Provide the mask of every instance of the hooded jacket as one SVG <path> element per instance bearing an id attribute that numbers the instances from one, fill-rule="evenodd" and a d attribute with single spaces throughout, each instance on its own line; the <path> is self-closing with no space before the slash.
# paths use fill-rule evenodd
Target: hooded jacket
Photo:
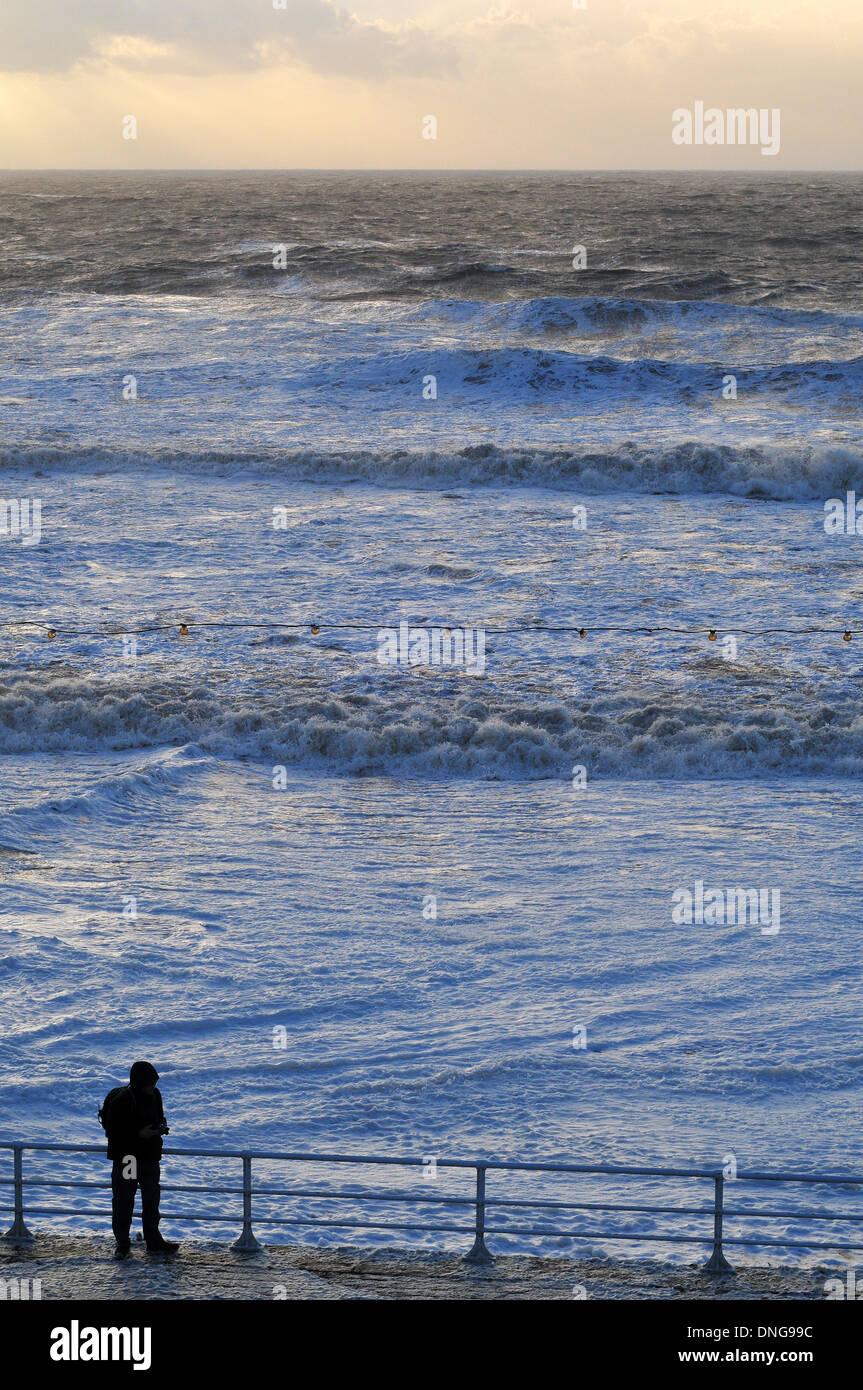
<path id="1" fill-rule="evenodd" d="M 156 1088 L 152 1095 L 145 1094 L 141 1087 L 158 1080 L 158 1074 L 149 1062 L 140 1061 L 131 1065 L 129 1086 L 116 1097 L 111 1110 L 111 1128 L 108 1137 L 108 1159 L 119 1159 L 132 1155 L 140 1162 L 158 1162 L 162 1153 L 162 1135 L 150 1138 L 140 1138 L 139 1130 L 148 1126 L 157 1126 L 165 1119 L 161 1093 Z"/>

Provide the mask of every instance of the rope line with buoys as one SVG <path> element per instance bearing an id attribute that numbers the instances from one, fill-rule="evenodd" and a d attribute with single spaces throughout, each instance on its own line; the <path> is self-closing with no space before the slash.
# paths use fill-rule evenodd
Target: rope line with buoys
<path id="1" fill-rule="evenodd" d="M 242 629 L 307 631 L 313 636 L 319 636 L 325 627 L 328 632 L 357 631 L 377 632 L 394 627 L 392 623 L 376 623 L 336 622 L 324 624 L 316 622 L 281 622 L 270 620 L 221 620 L 193 622 L 187 619 L 180 622 L 161 623 L 98 629 L 54 626 L 31 620 L 6 620 L 5 628 L 24 627 L 43 631 L 48 641 L 62 637 L 121 637 L 158 632 L 173 632 L 182 637 L 192 636 L 192 630 Z M 843 641 L 850 642 L 853 636 L 852 629 L 833 626 L 750 628 L 731 624 L 721 627 L 675 627 L 664 625 L 598 625 L 588 628 L 578 625 L 526 625 L 506 627 L 494 627 L 478 624 L 485 633 L 494 635 L 573 634 L 583 639 L 592 634 L 707 636 L 709 642 L 715 642 L 719 634 L 762 637 L 777 636 L 841 635 Z M 432 626 L 458 631 L 462 624 L 421 624 L 409 624 L 420 628 Z"/>

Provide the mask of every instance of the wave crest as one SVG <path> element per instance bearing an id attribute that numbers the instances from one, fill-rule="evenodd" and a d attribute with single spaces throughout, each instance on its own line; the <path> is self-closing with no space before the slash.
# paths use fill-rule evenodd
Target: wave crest
<path id="1" fill-rule="evenodd" d="M 253 452 L 210 450 L 179 455 L 169 450 L 123 452 L 95 448 L 75 450 L 38 448 L 0 450 L 0 467 L 101 474 L 138 468 L 225 477 L 251 473 L 297 481 L 326 482 L 366 482 L 381 486 L 449 487 L 462 485 L 576 487 L 590 493 L 616 492 L 712 495 L 717 494 L 776 501 L 823 501 L 853 489 L 863 496 L 863 449 L 849 445 L 801 446 L 742 446 L 704 443 L 692 440 L 665 447 L 627 443 L 596 449 L 511 447 L 483 444 L 446 451 L 431 449 L 397 449 L 388 451 L 303 449 Z"/>
<path id="2" fill-rule="evenodd" d="M 612 694 L 559 699 L 506 692 L 468 677 L 435 679 L 433 701 L 426 677 L 405 673 L 389 674 L 372 690 L 330 692 L 321 678 L 284 676 L 279 689 L 226 692 L 156 682 L 132 694 L 113 690 L 85 677 L 32 674 L 12 680 L 0 694 L 0 752 L 11 753 L 118 750 L 193 743 L 196 753 L 297 765 L 340 773 L 518 779 L 569 777 L 574 763 L 585 765 L 590 776 L 687 780 L 772 775 L 859 775 L 863 768 L 863 720 L 857 700 L 839 694 L 828 703 L 815 688 L 811 694 L 793 681 L 774 693 L 770 710 L 745 692 L 657 692 L 653 697 L 625 688 Z M 183 771 L 169 767 L 158 774 L 173 781 Z"/>

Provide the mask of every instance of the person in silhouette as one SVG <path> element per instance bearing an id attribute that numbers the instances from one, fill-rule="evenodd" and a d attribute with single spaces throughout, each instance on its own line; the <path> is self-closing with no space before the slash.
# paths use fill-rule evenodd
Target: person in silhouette
<path id="1" fill-rule="evenodd" d="M 158 1073 L 151 1063 L 141 1060 L 132 1064 L 128 1086 L 117 1088 L 108 1095 L 100 1116 L 108 1137 L 108 1158 L 112 1160 L 112 1227 L 116 1243 L 115 1258 L 124 1259 L 131 1249 L 130 1236 L 136 1189 L 140 1186 L 143 1232 L 148 1254 L 173 1254 L 179 1249 L 178 1244 L 164 1240 L 159 1230 L 160 1168 L 163 1134 L 168 1133 L 161 1094 L 157 1087 Z"/>

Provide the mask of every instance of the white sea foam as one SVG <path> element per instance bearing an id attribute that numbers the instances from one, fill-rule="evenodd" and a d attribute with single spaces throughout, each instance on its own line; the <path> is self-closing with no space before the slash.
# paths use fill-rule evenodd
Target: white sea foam
<path id="1" fill-rule="evenodd" d="M 120 750 L 192 743 L 210 755 L 287 763 L 337 773 L 520 779 L 566 777 L 574 761 L 587 766 L 592 776 L 689 779 L 813 774 L 858 776 L 863 769 L 863 719 L 856 695 L 823 699 L 816 687 L 776 688 L 767 711 L 759 693 L 696 690 L 679 693 L 666 689 L 648 697 L 622 686 L 609 695 L 586 698 L 528 698 L 505 689 L 459 692 L 457 682 L 397 674 L 371 688 L 331 691 L 321 679 L 281 677 L 276 688 L 227 692 L 200 685 L 192 693 L 182 681 L 107 689 L 86 677 L 32 676 L 10 682 L 0 695 L 0 753 Z M 127 802 L 154 789 L 152 769 L 144 783 L 127 775 L 97 793 Z M 170 789 L 189 769 L 171 762 L 159 767 L 156 788 Z M 81 804 L 75 798 L 51 807 L 51 813 L 89 814 L 94 792 Z"/>

